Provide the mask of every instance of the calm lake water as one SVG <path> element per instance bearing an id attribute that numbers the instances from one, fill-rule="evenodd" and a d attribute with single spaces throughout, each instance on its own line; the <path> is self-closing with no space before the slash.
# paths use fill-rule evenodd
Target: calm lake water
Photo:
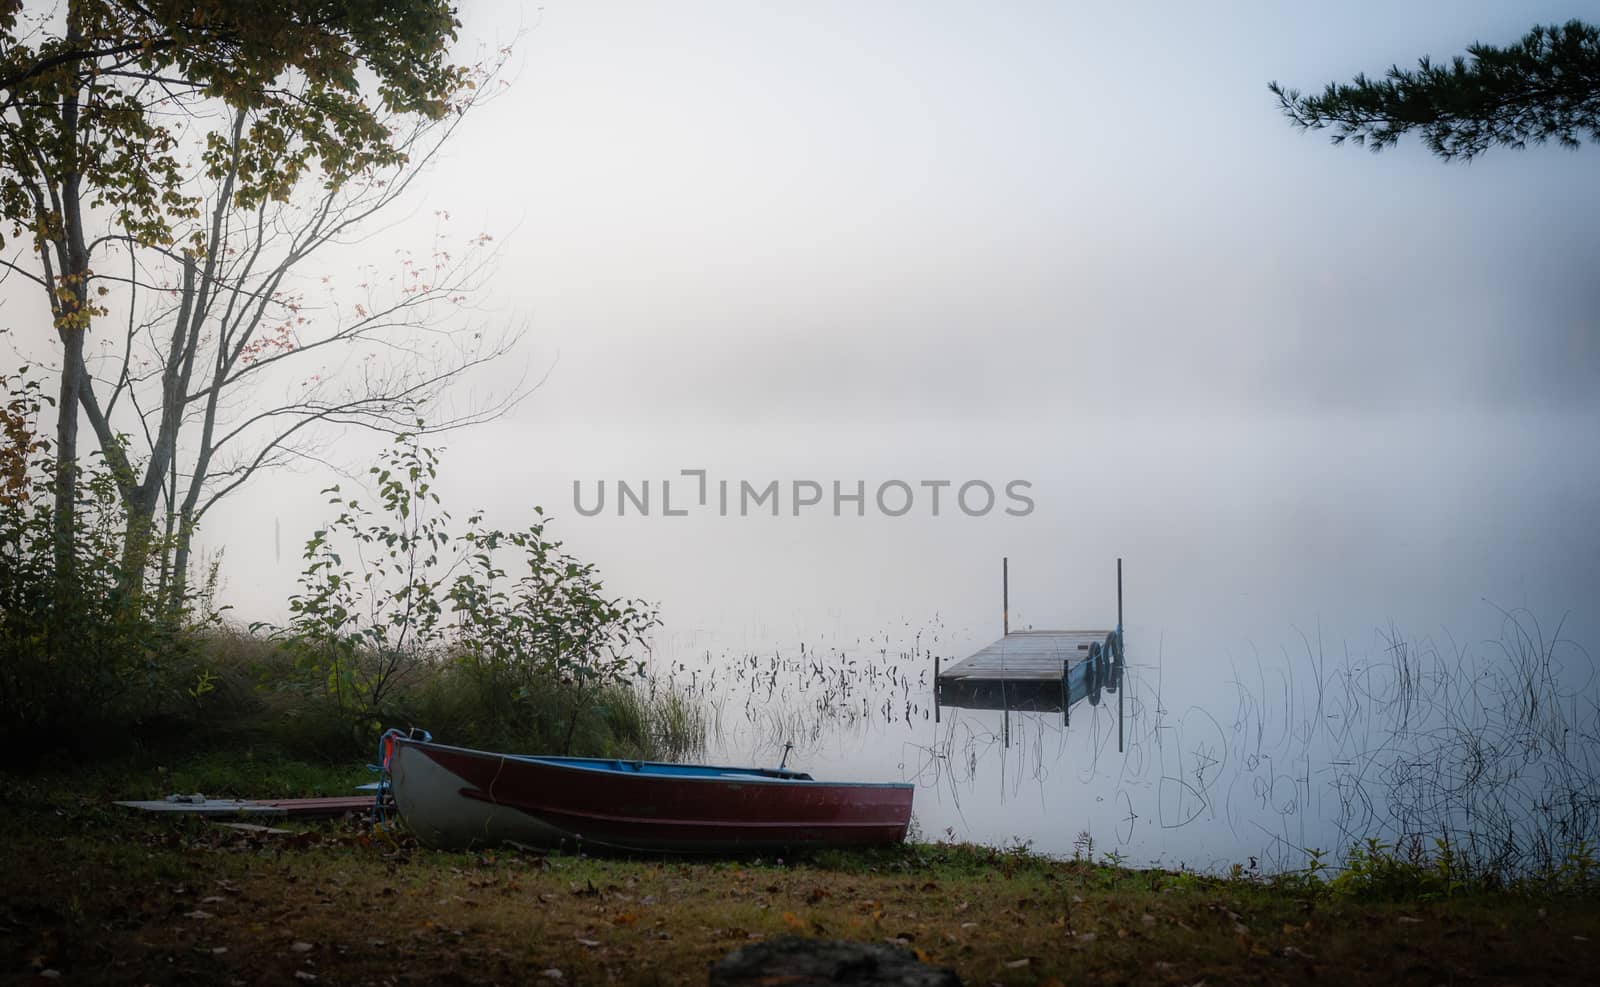
<path id="1" fill-rule="evenodd" d="M 1369 650 L 1329 653 L 1312 639 L 1275 658 L 1202 665 L 1130 636 L 1120 752 L 1116 697 L 1075 704 L 1067 727 L 1060 713 L 979 711 L 944 707 L 936 723 L 932 707 L 933 655 L 948 663 L 980 636 L 931 624 L 899 633 L 757 650 L 724 648 L 709 634 L 664 635 L 656 657 L 657 676 L 699 699 L 711 712 L 710 760 L 775 765 L 787 755 L 789 764 L 830 780 L 906 780 L 916 784 L 915 821 L 921 836 L 1029 846 L 1052 855 L 1113 854 L 1132 863 L 1219 869 L 1237 863 L 1269 870 L 1304 867 L 1313 848 L 1333 863 L 1354 841 L 1371 837 L 1433 851 L 1442 834 L 1488 861 L 1528 865 L 1552 833 L 1595 840 L 1600 798 L 1592 782 L 1600 765 L 1600 716 L 1592 663 L 1579 647 L 1540 630 L 1531 614 L 1509 614 L 1500 640 L 1466 650 L 1379 635 Z"/>
<path id="2" fill-rule="evenodd" d="M 918 785 L 915 816 L 920 832 L 1070 855 L 1086 841 L 1138 863 L 1303 867 L 1310 849 L 1338 852 L 1356 838 L 1479 840 L 1478 853 L 1515 865 L 1582 837 L 1597 845 L 1600 692 L 1586 647 L 1600 639 L 1600 464 L 1594 447 L 1600 416 L 1370 413 L 950 421 L 912 441 L 896 423 L 675 425 L 671 422 L 575 425 L 528 436 L 506 424 L 455 437 L 439 490 L 458 513 L 481 506 L 496 526 L 521 527 L 544 504 L 561 540 L 605 574 L 608 592 L 660 602 L 664 622 L 653 655 L 657 676 L 690 690 L 715 713 L 711 758 L 776 765 L 791 741 L 790 763 L 825 778 L 910 780 Z M 1000 558 L 1011 559 L 1011 627 L 1108 627 L 1116 623 L 1115 559 L 1125 557 L 1128 676 L 1122 753 L 1112 706 L 1076 706 L 1068 729 L 1056 714 L 1012 714 L 1009 747 L 997 712 L 931 711 L 933 657 L 956 662 L 1000 636 Z M 1037 507 L 1028 517 L 833 512 L 663 515 L 660 483 L 694 467 L 718 482 L 816 481 L 1030 480 Z M 244 573 L 224 595 L 242 614 L 277 620 L 302 565 L 293 546 L 326 515 L 314 483 L 278 487 L 283 534 L 226 505 L 209 530 L 227 535 L 227 572 Z M 656 511 L 581 515 L 572 504 L 575 482 L 591 495 L 600 481 L 656 482 Z M 493 483 L 472 465 L 496 463 Z"/>

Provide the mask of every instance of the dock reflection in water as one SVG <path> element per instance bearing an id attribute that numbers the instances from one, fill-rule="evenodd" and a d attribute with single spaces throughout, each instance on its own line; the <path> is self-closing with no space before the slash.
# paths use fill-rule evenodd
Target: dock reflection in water
<path id="1" fill-rule="evenodd" d="M 706 633 L 662 642 L 655 665 L 660 684 L 684 691 L 710 711 L 710 755 L 750 763 L 778 763 L 787 742 L 796 745 L 788 765 L 845 779 L 916 782 L 916 825 L 922 837 L 1029 844 L 1043 853 L 1112 852 L 1133 863 L 1216 869 L 1255 860 L 1265 871 L 1303 868 L 1315 849 L 1333 862 L 1358 839 L 1377 838 L 1397 847 L 1443 837 L 1480 866 L 1514 874 L 1558 860 L 1565 840 L 1600 845 L 1600 703 L 1594 702 L 1594 664 L 1577 644 L 1543 634 L 1531 613 L 1508 613 L 1501 638 L 1478 652 L 1438 647 L 1391 632 L 1335 659 L 1315 644 L 1248 666 L 1164 655 L 1159 636 L 1153 653 L 1127 654 L 1115 704 L 1076 702 L 1068 724 L 1041 691 L 1042 711 L 935 707 L 935 666 L 948 658 L 949 641 L 974 637 L 970 630 L 951 631 L 938 620 L 840 643 L 742 651 L 718 648 Z M 1118 704 L 1124 713 L 1120 754 Z"/>

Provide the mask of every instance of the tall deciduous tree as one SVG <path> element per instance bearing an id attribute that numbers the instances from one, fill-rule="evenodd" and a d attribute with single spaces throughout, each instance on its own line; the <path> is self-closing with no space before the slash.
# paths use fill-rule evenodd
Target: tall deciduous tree
<path id="1" fill-rule="evenodd" d="M 158 505 L 167 506 L 161 581 L 170 602 L 182 601 L 192 533 L 210 507 L 263 468 L 316 456 L 315 445 L 329 436 L 321 425 L 416 430 L 416 417 L 427 411 L 426 432 L 449 429 L 495 417 L 524 393 L 520 386 L 476 390 L 470 400 L 443 407 L 446 389 L 474 369 L 501 362 L 521 335 L 515 330 L 487 332 L 465 318 L 472 296 L 489 269 L 490 236 L 452 235 L 446 212 L 436 211 L 434 239 L 417 252 L 391 242 L 379 253 L 367 224 L 404 196 L 479 101 L 494 92 L 507 50 L 475 67 L 444 117 L 393 124 L 394 142 L 405 160 L 389 167 L 371 166 L 336 187 L 300 188 L 284 202 L 269 197 L 245 209 L 230 193 L 246 143 L 236 125 L 226 170 L 215 181 L 201 180 L 208 204 L 198 233 L 204 250 L 128 246 L 126 272 L 116 276 L 117 297 L 130 313 L 123 331 L 102 332 L 100 351 L 85 360 L 104 402 L 86 402 L 85 415 L 116 478 L 128 519 L 121 570 L 130 589 L 143 581 Z M 357 247 L 369 263 L 331 274 L 329 251 Z"/>
<path id="2" fill-rule="evenodd" d="M 1431 152 L 1446 160 L 1469 160 L 1496 146 L 1518 148 L 1552 141 L 1574 149 L 1585 139 L 1600 141 L 1600 28 L 1574 20 L 1563 26 L 1537 26 L 1518 42 L 1503 48 L 1478 42 L 1445 65 L 1423 57 L 1414 71 L 1392 66 L 1381 81 L 1358 74 L 1350 84 L 1328 84 L 1320 95 L 1306 96 L 1273 82 L 1269 86 L 1289 119 L 1301 129 L 1334 129 L 1333 144 L 1349 142 L 1376 150 L 1395 145 L 1403 134 L 1416 129 Z"/>
<path id="3" fill-rule="evenodd" d="M 229 199 L 244 208 L 288 196 L 304 173 L 319 169 L 333 187 L 371 167 L 395 164 L 404 158 L 384 118 L 398 114 L 441 117 L 465 75 L 445 57 L 459 23 L 448 0 L 74 0 L 36 10 L 16 0 L 0 0 L 0 211 L 12 239 L 20 239 L 37 257 L 32 277 L 47 294 L 62 352 L 56 441 L 55 518 L 57 575 L 64 585 L 73 580 L 78 417 L 98 402 L 84 360 L 84 338 L 102 308 L 95 300 L 105 288 L 93 267 L 96 246 L 119 240 L 208 256 L 203 225 L 184 244 L 174 243 L 174 224 L 199 218 L 199 201 L 184 182 L 196 164 L 216 180 L 230 174 Z M 205 135 L 198 161 L 184 152 L 183 137 L 198 132 Z M 112 233 L 108 241 L 92 237 L 92 224 L 103 218 Z"/>

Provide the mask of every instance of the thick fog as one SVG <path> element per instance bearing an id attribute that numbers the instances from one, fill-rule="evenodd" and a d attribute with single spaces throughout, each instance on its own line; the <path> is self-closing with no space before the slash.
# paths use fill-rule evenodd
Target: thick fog
<path id="1" fill-rule="evenodd" d="M 513 83 L 465 127 L 406 215 L 357 250 L 378 257 L 411 240 L 425 245 L 439 209 L 459 232 L 491 232 L 500 246 L 496 274 L 475 315 L 484 325 L 526 327 L 519 360 L 473 384 L 487 392 L 544 380 L 503 420 L 443 437 L 445 503 L 513 527 L 542 504 L 570 549 L 598 563 L 613 591 L 662 603 L 662 656 L 838 646 L 888 636 L 957 659 L 1000 635 L 1000 558 L 1010 557 L 1012 626 L 1112 626 L 1116 559 L 1124 558 L 1129 661 L 1142 668 L 1145 703 L 1232 709 L 1235 671 L 1319 645 L 1329 656 L 1382 651 L 1379 631 L 1469 646 L 1500 636 L 1505 610 L 1595 648 L 1600 567 L 1600 148 L 1495 150 L 1469 165 L 1440 163 L 1410 137 L 1379 156 L 1292 129 L 1265 88 L 1271 79 L 1304 89 L 1519 36 L 1534 24 L 1600 17 L 1600 4 L 1536 3 L 1167 4 L 467 4 L 462 52 L 515 44 Z M 329 477 L 312 468 L 260 478 L 211 515 L 202 536 L 222 556 L 223 597 L 242 619 L 281 619 Z M 778 487 L 780 513 L 718 509 L 717 482 Z M 976 793 L 964 804 L 974 836 L 1005 838 L 1004 812 Z M 352 435 L 323 456 L 358 471 L 378 443 Z M 971 480 L 997 491 L 994 509 L 971 517 L 953 498 Z M 617 481 L 651 488 L 650 510 L 617 515 Z M 894 480 L 911 490 L 911 509 L 890 517 L 875 495 Z M 796 481 L 822 489 L 822 503 L 793 511 Z M 1022 480 L 1032 510 L 1008 515 L 1010 482 Z M 834 515 L 833 484 L 851 494 L 860 480 L 866 497 Z M 872 762 L 891 774 L 908 760 L 899 747 Z M 1035 789 L 1069 784 L 1065 767 Z"/>
<path id="2" fill-rule="evenodd" d="M 435 208 L 503 243 L 482 322 L 527 327 L 522 360 L 489 390 L 526 371 L 546 382 L 503 421 L 444 439 L 449 498 L 512 525 L 542 503 L 572 546 L 601 563 L 616 590 L 662 600 L 669 628 L 766 629 L 783 642 L 834 626 L 868 630 L 937 614 L 981 639 L 997 627 L 999 557 L 1013 557 L 1016 608 L 1037 624 L 1098 622 L 1115 557 L 1127 557 L 1130 622 L 1142 637 L 1193 643 L 1192 661 L 1247 640 L 1270 651 L 1315 625 L 1352 640 L 1383 624 L 1474 637 L 1517 606 L 1590 637 L 1600 555 L 1595 526 L 1600 214 L 1592 149 L 1496 150 L 1468 166 L 1439 163 L 1411 140 L 1379 156 L 1294 131 L 1276 110 L 1268 80 L 1308 88 L 1583 13 L 1568 4 L 1448 4 L 1287 12 L 1274 5 L 1127 8 L 805 5 L 469 5 L 463 44 L 515 42 L 513 84 L 469 126 L 428 180 L 411 221 L 385 231 L 374 252 L 428 233 Z M 714 480 L 853 484 L 1030 481 L 1032 513 L 928 516 L 925 499 L 904 516 L 833 517 L 829 501 L 796 517 L 662 516 L 659 483 L 696 468 Z M 320 476 L 279 475 L 234 498 L 205 534 L 226 549 L 227 594 L 244 610 L 277 614 L 319 504 Z M 652 516 L 578 515 L 572 485 L 654 485 Z"/>

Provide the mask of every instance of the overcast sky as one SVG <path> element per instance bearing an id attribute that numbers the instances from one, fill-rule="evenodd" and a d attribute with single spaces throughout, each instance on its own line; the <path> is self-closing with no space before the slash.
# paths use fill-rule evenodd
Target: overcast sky
<path id="1" fill-rule="evenodd" d="M 1451 54 L 1475 38 L 1511 41 L 1533 23 L 1583 13 L 1569 4 L 1341 5 L 1338 12 L 1270 5 L 1191 6 L 817 4 L 550 6 L 527 17 L 522 77 L 441 176 L 442 198 L 499 221 L 518 220 L 511 261 L 544 343 L 564 356 L 555 387 L 605 399 L 552 402 L 573 418 L 725 423 L 732 418 L 844 423 L 1074 419 L 1114 396 L 1126 415 L 1219 410 L 1371 414 L 1438 406 L 1549 411 L 1590 407 L 1597 358 L 1593 162 L 1581 152 L 1496 153 L 1469 167 L 1440 165 L 1411 142 L 1380 158 L 1293 131 L 1275 110 L 1268 79 L 1310 87 L 1427 53 Z M 500 13 L 464 12 L 484 32 Z"/>
<path id="2" fill-rule="evenodd" d="M 613 590 L 662 601 L 670 635 L 708 629 L 760 644 L 940 621 L 952 652 L 997 632 L 999 557 L 1012 557 L 1014 610 L 1034 625 L 1112 623 L 1114 559 L 1127 557 L 1131 641 L 1209 667 L 1231 649 L 1276 651 L 1307 628 L 1364 646 L 1376 626 L 1484 637 L 1502 607 L 1527 606 L 1593 645 L 1599 582 L 1600 149 L 1496 151 L 1469 165 L 1439 163 L 1410 138 L 1378 157 L 1289 127 L 1265 86 L 1273 79 L 1306 89 L 1483 41 L 1510 43 L 1535 23 L 1600 17 L 1600 3 L 1091 4 L 621 3 L 466 4 L 463 48 L 516 42 L 514 84 L 464 129 L 410 214 L 371 248 L 428 237 L 435 208 L 502 243 L 498 274 L 483 302 L 486 322 L 528 327 L 522 363 L 549 379 L 505 421 L 447 438 L 445 489 L 459 516 L 480 505 L 505 526 L 525 523 L 542 503 L 575 550 L 599 562 Z M 1027 481 L 1035 507 L 1028 516 L 929 514 L 833 518 L 828 504 L 801 517 L 685 517 L 579 517 L 572 483 L 660 481 L 697 467 L 715 480 L 861 482 Z M 246 618 L 283 616 L 300 545 L 321 516 L 322 475 L 284 474 L 262 480 L 209 518 L 205 541 L 225 546 L 225 594 Z M 362 442 L 335 451 L 360 461 Z"/>
<path id="3" fill-rule="evenodd" d="M 1126 555 L 1139 627 L 1206 651 L 1245 638 L 1270 651 L 1318 621 L 1354 638 L 1393 619 L 1416 633 L 1477 635 L 1498 620 L 1487 600 L 1591 631 L 1600 573 L 1596 379 L 1600 372 L 1600 149 L 1495 151 L 1466 167 L 1433 160 L 1413 139 L 1379 156 L 1290 128 L 1265 87 L 1271 79 L 1307 89 L 1484 40 L 1507 44 L 1536 23 L 1600 15 L 1595 3 L 1391 5 L 550 4 L 515 14 L 490 3 L 463 11 L 470 32 L 505 39 L 523 27 L 518 78 L 438 171 L 431 198 L 508 235 L 496 305 L 530 322 L 530 358 L 553 369 L 546 385 L 508 421 L 449 441 L 460 492 L 511 520 L 535 500 L 628 591 L 663 598 L 671 625 L 728 627 L 792 638 L 828 623 L 870 627 L 942 613 L 980 639 L 993 630 L 998 557 L 1009 553 L 1019 574 L 1015 601 L 1040 623 L 1103 623 L 1112 560 Z M 696 466 L 728 478 L 1031 480 L 1038 507 L 1026 518 L 576 518 L 571 481 L 659 479 Z"/>

